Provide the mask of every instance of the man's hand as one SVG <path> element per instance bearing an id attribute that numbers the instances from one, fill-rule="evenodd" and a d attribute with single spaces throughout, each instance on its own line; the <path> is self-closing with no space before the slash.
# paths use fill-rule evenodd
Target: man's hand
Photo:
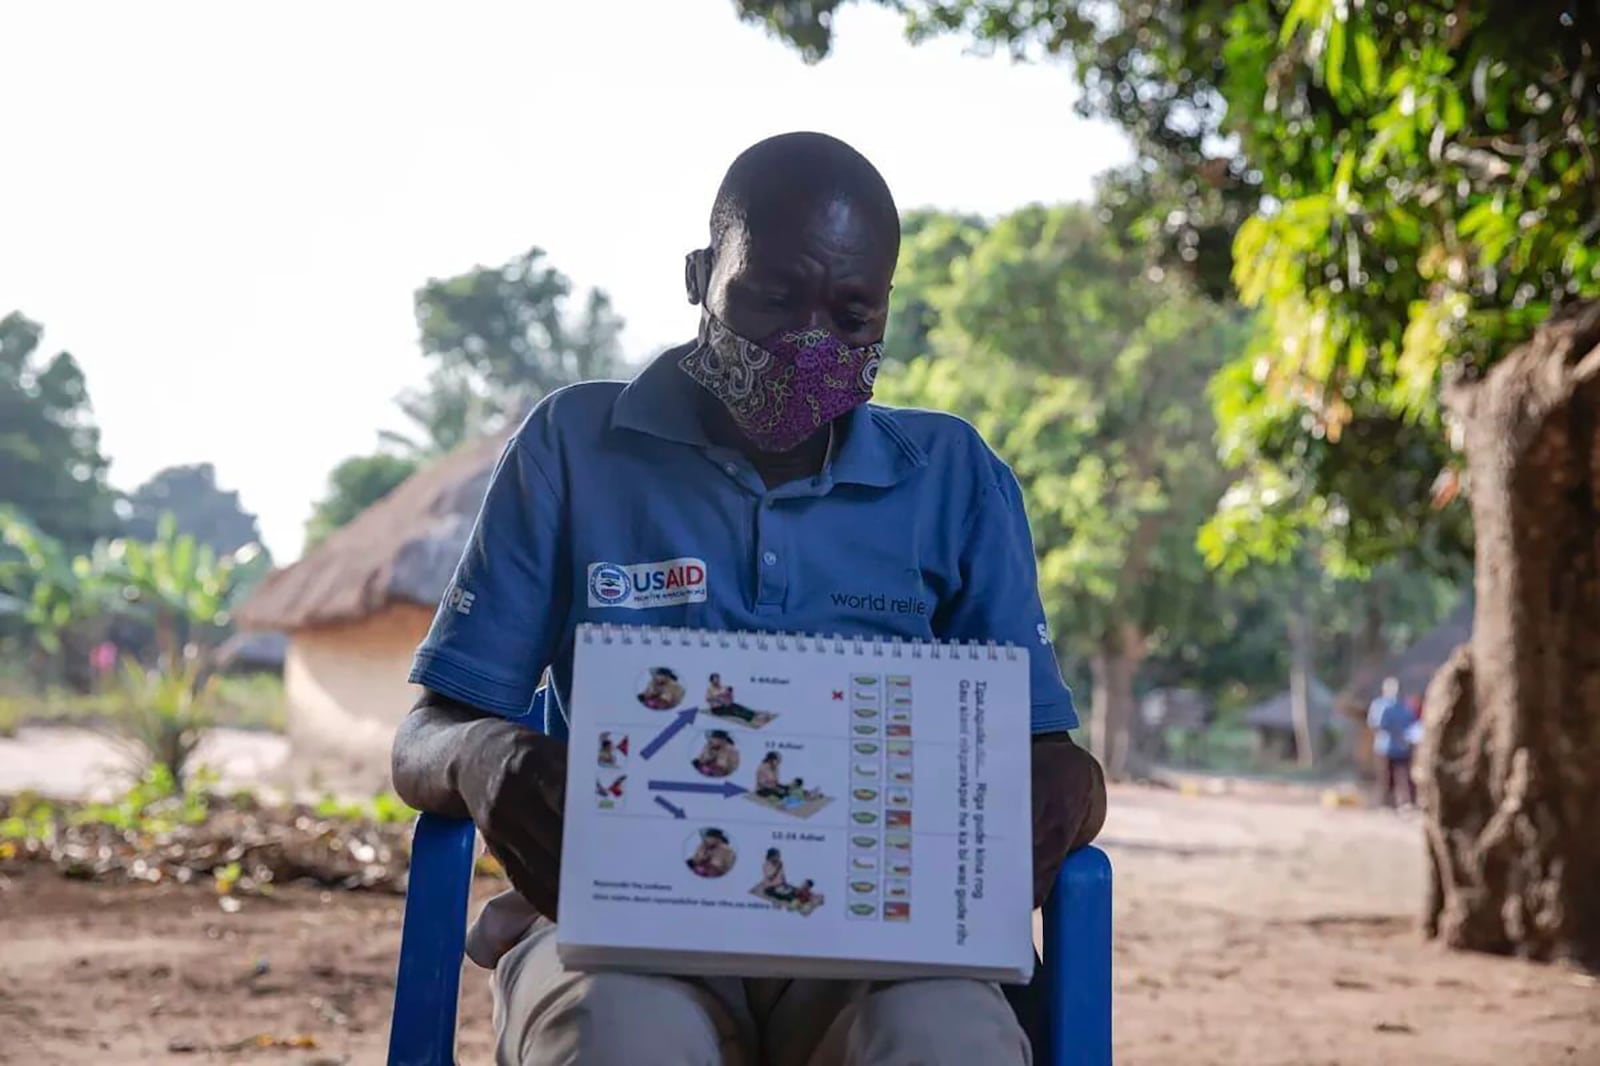
<path id="1" fill-rule="evenodd" d="M 487 729 L 470 739 L 458 772 L 457 789 L 489 849 L 504 868 L 515 889 L 549 919 L 556 919 L 567 755 L 566 744 L 522 727 Z M 487 726 L 502 726 L 510 723 L 486 722 Z"/>
<path id="2" fill-rule="evenodd" d="M 1034 736 L 1032 744 L 1032 800 L 1034 843 L 1034 907 L 1043 906 L 1067 853 L 1092 841 L 1102 828 L 1106 813 L 1106 792 L 1103 771 L 1091 755 L 1074 744 L 1066 732 Z"/>

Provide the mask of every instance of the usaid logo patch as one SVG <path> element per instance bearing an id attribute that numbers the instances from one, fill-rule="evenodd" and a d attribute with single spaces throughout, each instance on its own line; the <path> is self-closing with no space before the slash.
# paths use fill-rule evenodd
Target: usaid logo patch
<path id="1" fill-rule="evenodd" d="M 667 561 L 624 565 L 606 562 L 591 563 L 588 568 L 588 606 L 605 607 L 639 610 L 703 602 L 707 599 L 707 573 L 704 561 L 697 558 L 680 558 Z"/>

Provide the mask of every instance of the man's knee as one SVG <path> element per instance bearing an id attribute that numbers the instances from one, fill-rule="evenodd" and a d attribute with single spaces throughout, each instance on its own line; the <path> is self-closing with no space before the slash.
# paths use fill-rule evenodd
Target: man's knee
<path id="1" fill-rule="evenodd" d="M 725 1007 L 702 985 L 670 978 L 616 974 L 583 974 L 562 969 L 554 953 L 554 929 L 539 930 L 502 959 L 495 973 L 497 1062 L 501 1064 L 628 1066 L 646 1062 L 674 1066 L 702 1066 L 739 1061 L 737 1030 Z"/>
<path id="2" fill-rule="evenodd" d="M 1031 1048 L 1011 1008 L 996 985 L 973 980 L 944 979 L 900 982 L 873 991 L 857 1004 L 849 1038 L 847 1061 L 852 1066 L 888 1066 L 902 1064 L 993 1064 L 997 1066 L 1028 1066 L 1032 1061 Z"/>

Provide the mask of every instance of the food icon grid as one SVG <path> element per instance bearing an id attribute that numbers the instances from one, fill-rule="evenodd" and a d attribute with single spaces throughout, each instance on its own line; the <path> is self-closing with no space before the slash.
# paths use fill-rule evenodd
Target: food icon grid
<path id="1" fill-rule="evenodd" d="M 846 880 L 849 917 L 859 920 L 910 921 L 912 901 L 913 695 L 909 676 L 854 674 L 850 686 L 851 738 L 850 841 Z"/>

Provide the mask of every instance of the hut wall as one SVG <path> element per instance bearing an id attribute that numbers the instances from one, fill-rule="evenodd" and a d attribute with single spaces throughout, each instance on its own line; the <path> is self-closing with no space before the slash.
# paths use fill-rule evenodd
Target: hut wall
<path id="1" fill-rule="evenodd" d="M 371 791 L 387 782 L 390 745 L 397 725 L 413 704 L 419 692 L 406 680 L 413 651 L 424 636 L 432 616 L 431 610 L 411 604 L 394 604 L 355 623 L 298 630 L 292 634 L 285 664 L 285 691 L 292 765 L 297 784 L 342 790 Z"/>

